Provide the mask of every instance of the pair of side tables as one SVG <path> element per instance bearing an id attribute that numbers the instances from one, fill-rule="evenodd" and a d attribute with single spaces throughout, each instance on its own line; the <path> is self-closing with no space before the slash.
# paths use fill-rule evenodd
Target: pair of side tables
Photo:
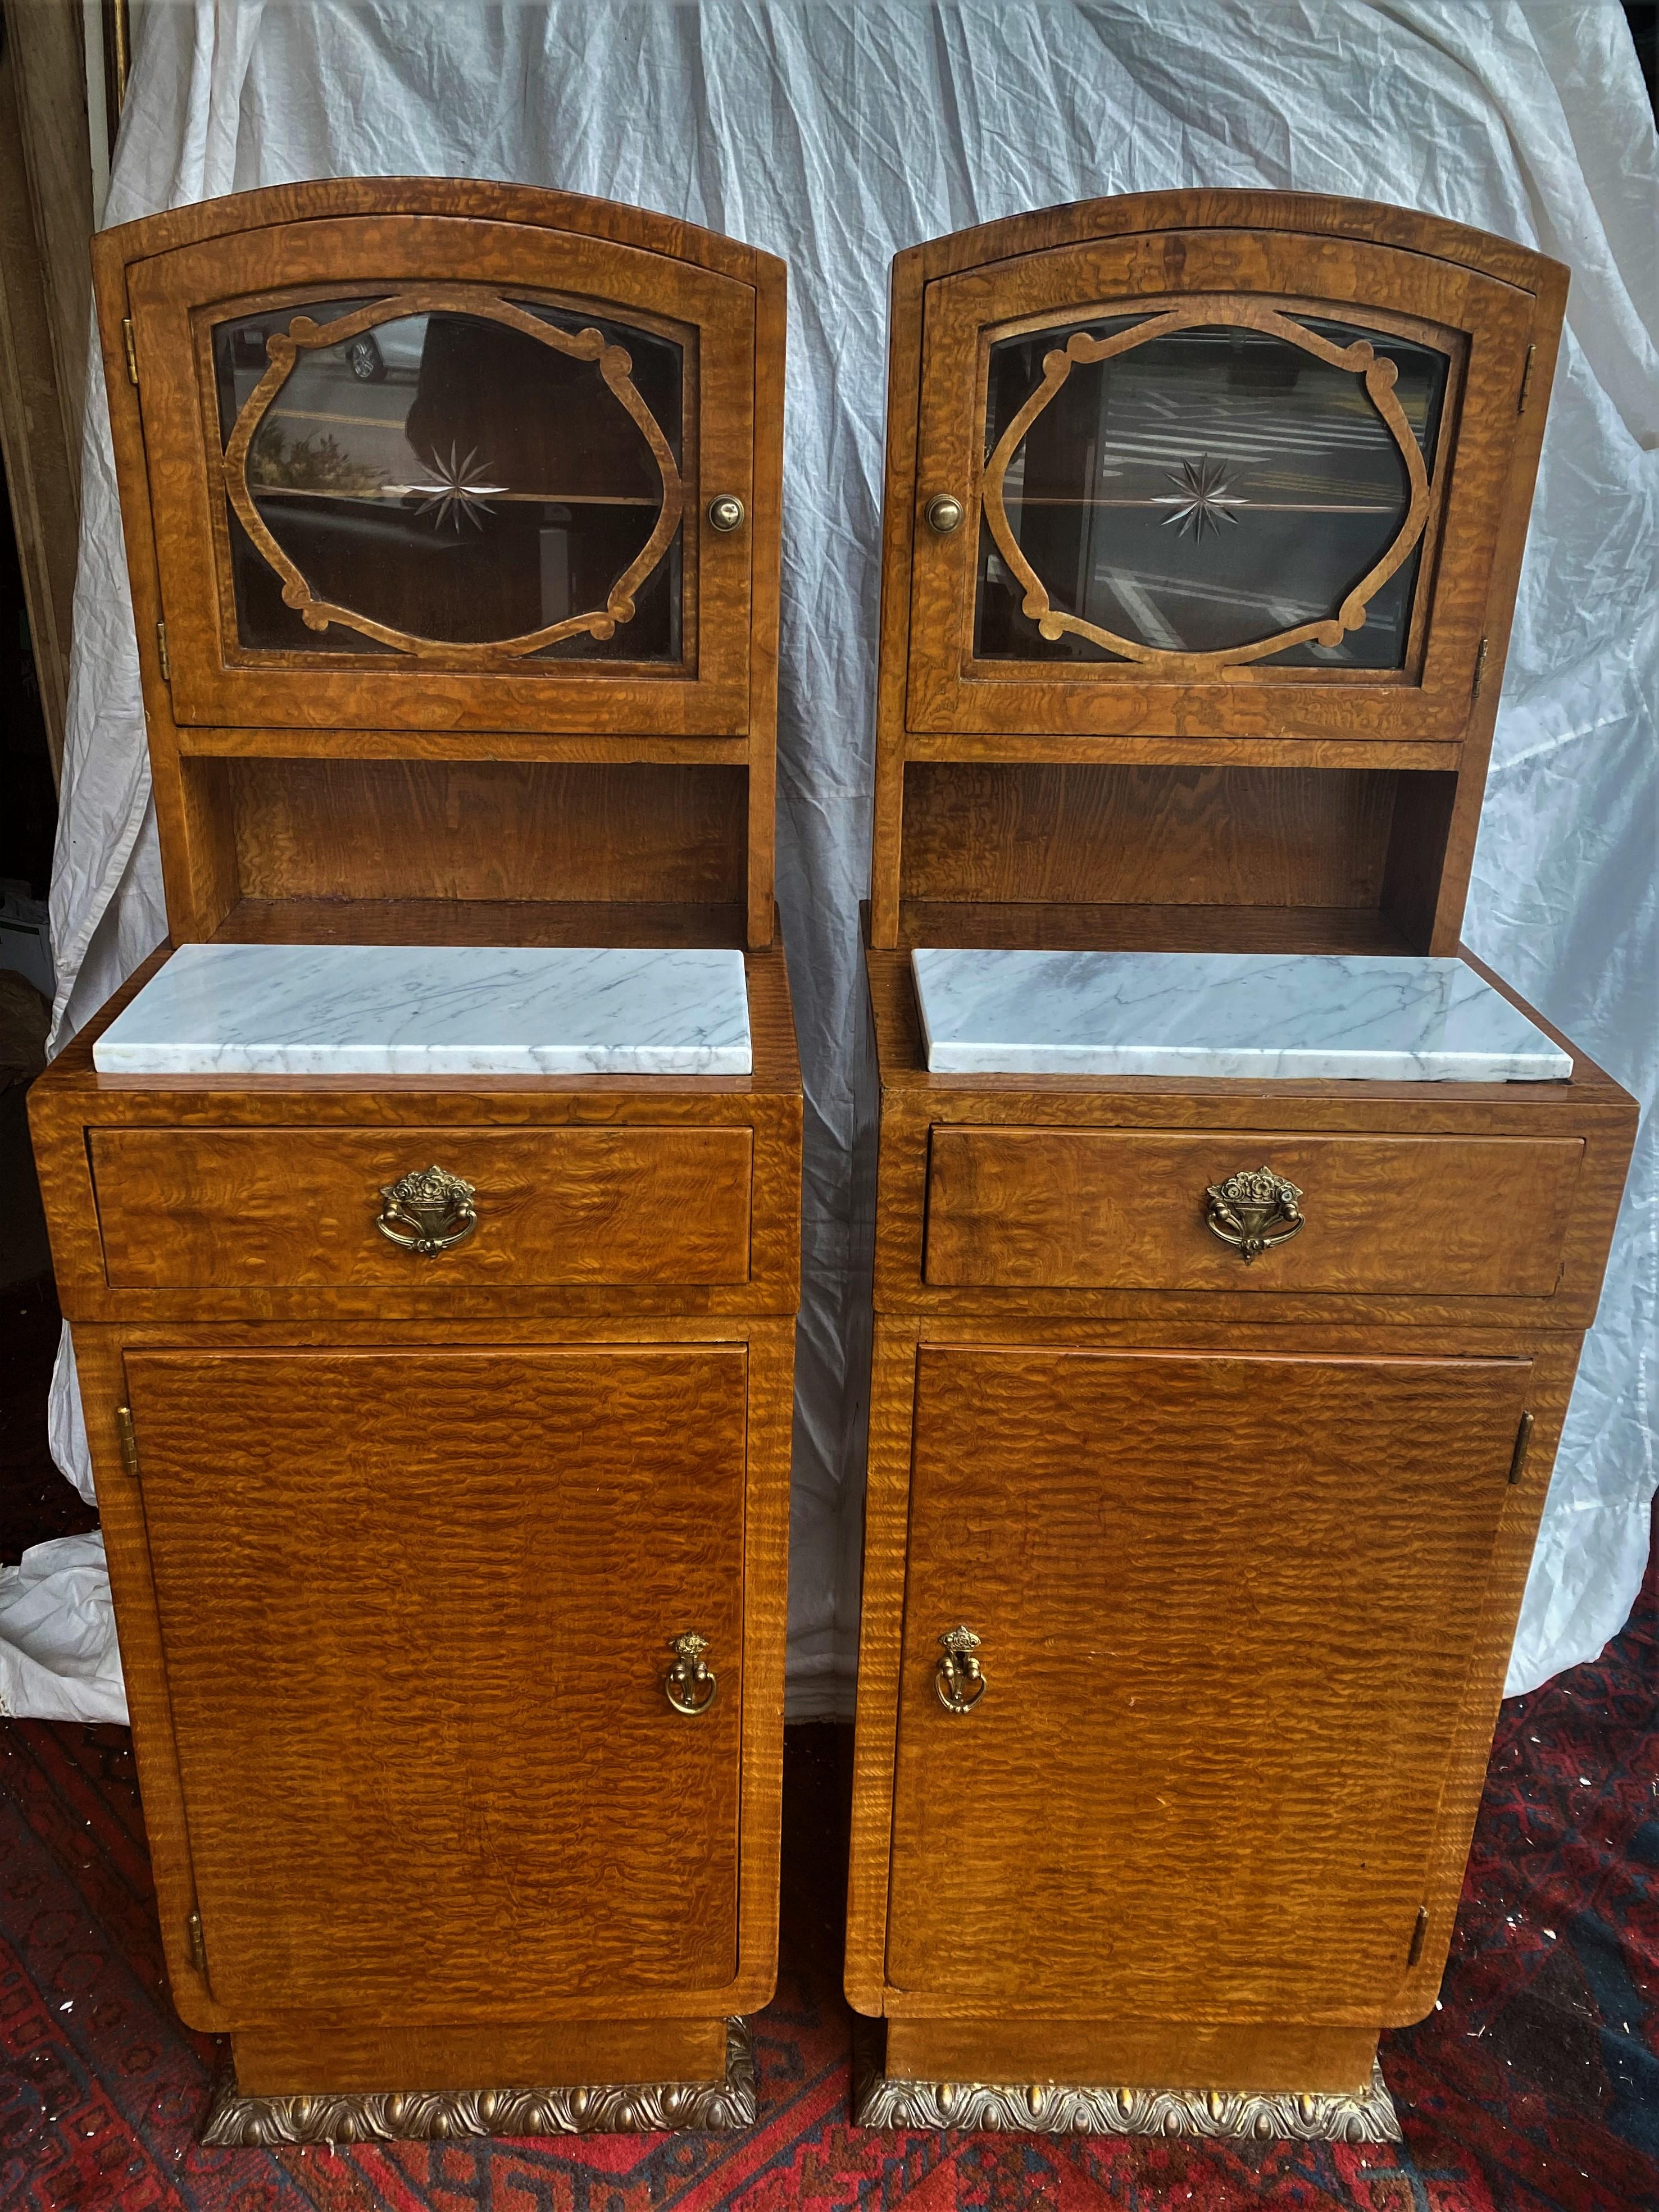
<path id="1" fill-rule="evenodd" d="M 743 2124 L 756 2111 L 746 2026 L 774 1979 L 802 1098 L 773 882 L 785 310 L 783 265 L 751 248 L 640 210 L 491 184 L 355 180 L 286 186 L 158 215 L 96 241 L 97 287 L 172 937 L 36 1086 L 33 1124 L 99 1487 L 169 1972 L 182 2018 L 234 2044 L 210 2140 Z M 894 264 L 868 981 L 879 1079 L 872 1392 L 846 1979 L 862 2033 L 854 2112 L 865 2124 L 1387 2134 L 1376 2034 L 1430 2009 L 1443 1966 L 1522 1581 L 1636 1126 L 1633 1102 L 1459 953 L 1459 928 L 1567 278 L 1534 252 L 1425 216 L 1339 198 L 1183 191 L 1048 210 L 908 250 Z"/>

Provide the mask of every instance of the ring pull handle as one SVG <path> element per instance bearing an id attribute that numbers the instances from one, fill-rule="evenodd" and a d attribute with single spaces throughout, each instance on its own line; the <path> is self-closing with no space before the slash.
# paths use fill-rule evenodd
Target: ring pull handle
<path id="1" fill-rule="evenodd" d="M 988 1684 L 976 1655 L 981 1639 L 966 1625 L 959 1625 L 942 1633 L 938 1639 L 944 1651 L 936 1666 L 934 1686 L 940 1704 L 951 1714 L 965 1714 L 972 1711 L 984 1695 Z"/>
<path id="2" fill-rule="evenodd" d="M 1237 1251 L 1248 1265 L 1268 1249 L 1300 1233 L 1305 1219 L 1298 1207 L 1303 1191 L 1264 1164 L 1259 1170 L 1240 1170 L 1220 1183 L 1206 1188 L 1204 1219 L 1212 1234 Z"/>
<path id="3" fill-rule="evenodd" d="M 684 1715 L 695 1717 L 708 1711 L 718 1693 L 717 1677 L 702 1656 L 708 1648 L 708 1639 L 692 1629 L 669 1638 L 669 1648 L 676 1654 L 675 1662 L 664 1677 L 663 1688 L 672 1708 Z"/>
<path id="4" fill-rule="evenodd" d="M 433 1257 L 465 1242 L 477 1227 L 475 1187 L 435 1164 L 427 1169 L 409 1173 L 380 1190 L 383 1204 L 375 1224 L 382 1235 L 401 1249 L 422 1257 Z"/>

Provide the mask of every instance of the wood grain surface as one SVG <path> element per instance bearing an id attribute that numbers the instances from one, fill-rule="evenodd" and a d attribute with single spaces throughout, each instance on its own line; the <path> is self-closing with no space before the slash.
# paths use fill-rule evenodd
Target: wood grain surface
<path id="1" fill-rule="evenodd" d="M 915 537 L 907 721 L 919 730 L 1066 729 L 1459 740 L 1468 722 L 1489 572 L 1516 443 L 1516 400 L 1538 302 L 1534 295 L 1449 262 L 1376 245 L 1313 239 L 1262 229 L 1224 233 L 1187 231 L 1057 248 L 936 281 L 927 290 L 916 467 L 919 501 L 950 489 L 967 508 L 963 527 L 945 538 L 924 529 Z M 1442 443 L 1435 479 L 1440 556 L 1421 587 L 1431 594 L 1419 665 L 1358 674 L 1252 665 L 1213 672 L 1195 665 L 1160 682 L 1135 665 L 1102 660 L 1014 666 L 973 659 L 974 585 L 983 471 L 982 401 L 985 349 L 1002 332 L 1139 311 L 1158 316 L 1205 295 L 1215 299 L 1217 317 L 1235 313 L 1240 295 L 1291 313 L 1337 314 L 1349 323 L 1402 319 L 1455 362 L 1468 349 L 1455 436 Z"/>
<path id="2" fill-rule="evenodd" d="M 1565 296 L 1566 270 L 1504 240 L 1401 209 L 1315 195 L 1189 191 L 1130 196 L 1033 212 L 911 248 L 893 264 L 872 890 L 873 945 L 900 942 L 902 875 L 937 858 L 923 835 L 913 863 L 906 829 L 906 762 L 1102 762 L 1138 766 L 1361 767 L 1456 779 L 1425 811 L 1401 787 L 1381 899 L 1379 949 L 1455 951 L 1505 645 Z M 992 331 L 1139 307 L 1176 307 L 1203 293 L 1295 312 L 1298 299 L 1386 330 L 1433 329 L 1462 384 L 1435 480 L 1410 664 L 1404 672 L 1232 671 L 1207 681 L 1150 681 L 1131 666 L 1106 663 L 1015 668 L 972 660 L 970 571 L 977 543 L 986 351 Z M 1125 867 L 1202 866 L 1214 856 L 1181 845 L 1146 854 L 1108 838 L 1097 844 L 1099 886 L 1066 895 L 1101 908 L 1106 943 L 1129 942 L 1106 913 Z M 1003 877 L 1048 865 L 1037 839 L 953 857 Z M 969 510 L 965 526 L 941 538 L 920 520 L 927 499 L 951 489 Z M 1260 858 L 1271 881 L 1294 862 L 1270 843 Z M 1253 909 L 1273 902 L 1229 888 L 1224 896 Z M 1358 915 L 1378 901 L 1323 901 Z M 1225 867 L 1200 896 L 1218 896 Z"/>
<path id="3" fill-rule="evenodd" d="M 1378 2036 L 1373 2029 L 1103 2021 L 957 2021 L 906 2017 L 891 2019 L 885 2027 L 885 2073 L 914 2081 L 976 2081 L 1020 2085 L 1035 2082 L 1238 2092 L 1280 2090 L 1291 2082 L 1310 2092 L 1356 2093 L 1369 2086 Z"/>
<path id="4" fill-rule="evenodd" d="M 1324 769 L 913 763 L 906 769 L 905 840 L 900 894 L 907 901 L 1155 906 L 1377 908 L 1397 788 L 1394 772 Z"/>
<path id="5" fill-rule="evenodd" d="M 867 967 L 880 1069 L 881 1127 L 878 1179 L 875 1296 L 878 1311 L 1048 1316 L 1058 1321 L 1154 1319 L 1168 1323 L 1252 1317 L 1284 1323 L 1362 1322 L 1378 1328 L 1437 1322 L 1463 1330 L 1503 1325 L 1582 1330 L 1594 1316 L 1636 1127 L 1633 1101 L 1581 1052 L 1571 1083 L 1467 1085 L 1299 1079 L 1256 1082 L 1207 1079 L 933 1075 L 926 1070 L 908 953 L 869 949 Z M 1229 1284 L 1225 1273 L 1202 1290 L 1024 1284 L 970 1287 L 934 1285 L 924 1273 L 930 1150 L 945 1131 L 963 1125 L 975 1129 L 1224 1133 L 1243 1163 L 1270 1138 L 1358 1137 L 1582 1143 L 1584 1150 L 1561 1242 L 1559 1282 L 1541 1295 L 1511 1285 L 1488 1291 L 1293 1290 L 1286 1275 Z M 1569 1053 L 1575 1050 L 1536 1011 L 1507 990 L 1504 994 Z M 1499 1248 L 1511 1233 L 1495 1218 L 1487 1229 Z M 1502 991 L 1504 982 L 1471 958 L 1471 964 Z M 1525 1215 L 1510 1194 L 1500 1212 Z"/>
<path id="6" fill-rule="evenodd" d="M 77 1322 L 352 1316 L 387 1320 L 489 1313 L 526 1320 L 552 1313 L 793 1314 L 799 1298 L 802 1103 L 783 948 L 746 957 L 754 1069 L 750 1077 L 250 1078 L 100 1076 L 91 1064 L 94 1039 L 159 967 L 165 953 L 145 963 L 67 1047 L 30 1093 L 31 1126 L 64 1310 Z M 200 1219 L 206 1191 L 183 1192 L 176 1168 L 165 1187 L 178 1218 L 138 1221 L 158 1195 L 149 1186 L 126 1195 L 112 1170 L 94 1187 L 93 1156 L 120 1132 L 136 1138 L 147 1168 L 190 1158 L 198 1137 L 215 1146 L 237 1131 L 259 1133 L 250 1155 L 274 1161 L 289 1142 L 334 1178 L 346 1208 L 339 1234 L 350 1244 L 362 1188 L 344 1194 L 334 1136 L 404 1157 L 410 1146 L 444 1162 L 446 1147 L 513 1136 L 504 1158 L 605 1158 L 590 1146 L 561 1155 L 565 1135 L 582 1130 L 614 1136 L 623 1158 L 637 1128 L 684 1148 L 683 1163 L 743 1143 L 751 1147 L 747 1276 L 702 1285 L 663 1276 L 582 1275 L 542 1284 L 474 1260 L 463 1272 L 410 1267 L 358 1275 L 344 1267 L 344 1249 L 301 1237 L 312 1272 L 288 1287 L 232 1257 L 231 1214 Z M 494 905 L 476 937 L 452 929 L 466 908 L 410 901 L 401 919 L 428 928 L 434 941 L 518 942 L 522 908 Z M 712 1248 L 737 1233 L 689 1220 L 659 1222 L 663 1252 Z M 149 1269 L 149 1285 L 128 1287 L 107 1271 L 99 1207 L 106 1206 L 135 1270 Z M 283 1243 L 284 1218 L 299 1222 L 306 1198 L 271 1186 L 262 1237 Z M 592 944 L 598 908 L 563 908 L 560 941 Z M 167 1255 L 226 1272 L 161 1286 L 155 1273 Z M 234 1210 L 236 1192 L 220 1183 L 213 1203 Z M 645 942 L 675 942 L 672 930 L 647 927 Z M 672 920 L 660 909 L 644 910 L 653 924 Z M 344 941 L 375 941 L 353 927 Z M 266 908 L 258 923 L 290 918 Z"/>
<path id="7" fill-rule="evenodd" d="M 756 277 L 746 283 L 576 231 L 538 232 L 526 225 L 398 212 L 331 216 L 324 185 L 316 218 L 286 228 L 260 228 L 128 260 L 108 281 L 122 283 L 135 333 L 142 421 L 162 605 L 168 627 L 171 704 L 180 721 L 250 725 L 267 721 L 484 729 L 533 726 L 738 735 L 747 728 L 751 528 L 714 532 L 702 512 L 704 483 L 752 503 Z M 624 323 L 634 314 L 672 320 L 692 331 L 697 416 L 685 442 L 688 543 L 696 571 L 696 636 L 687 667 L 551 661 L 525 667 L 449 668 L 375 652 L 258 652 L 241 644 L 227 587 L 220 435 L 211 391 L 203 396 L 196 355 L 207 323 L 361 286 L 367 269 L 384 296 L 429 281 L 468 283 L 487 298 L 592 301 Z"/>
<path id="8" fill-rule="evenodd" d="M 744 1703 L 743 1568 L 745 1372 L 740 1347 L 131 1355 L 126 1358 L 150 1553 L 211 1990 L 220 2002 L 252 2019 L 289 2008 L 392 2010 L 402 2017 L 487 2017 L 491 1998 L 604 1995 L 724 1983 L 737 1968 L 738 1784 Z M 699 1718 L 676 1714 L 662 1692 L 672 1635 L 693 1626 L 708 1637 L 720 1695 Z"/>
<path id="9" fill-rule="evenodd" d="M 907 948 L 918 945 L 1455 955 L 1566 283 L 1559 264 L 1439 219 L 1339 198 L 1228 191 L 1150 194 L 1038 211 L 915 247 L 893 264 L 868 977 L 879 1078 L 872 1385 L 846 1980 L 855 2008 L 888 2016 L 888 2070 L 908 2077 L 1352 2090 L 1367 2075 L 1377 2027 L 1422 2017 L 1443 1970 L 1506 1658 L 1583 1329 L 1594 1315 L 1635 1128 L 1633 1101 L 1580 1052 L 1565 1085 L 1456 1085 L 934 1075 L 925 1067 Z M 990 340 L 1133 308 L 1181 312 L 1206 299 L 1327 315 L 1435 343 L 1449 359 L 1451 401 L 1428 497 L 1421 575 L 1404 666 L 1393 672 L 1185 669 L 975 661 L 972 626 Z M 1248 1270 L 1203 1225 L 1206 1185 L 1264 1161 L 1304 1188 L 1304 1230 Z M 970 1716 L 947 1714 L 934 1692 L 939 1633 L 960 1621 L 979 1632 L 987 1695 Z M 937 491 L 962 500 L 966 526 L 940 538 L 921 519 Z M 1525 1468 L 1508 1480 L 1522 1407 L 1535 1425 Z"/>
<path id="10" fill-rule="evenodd" d="M 398 1131 L 108 1130 L 94 1133 L 90 1150 L 109 1281 L 122 1287 L 334 1284 L 473 1284 L 744 1283 L 748 1279 L 752 1141 L 748 1129 L 573 1129 L 518 1133 L 444 1129 Z M 426 1260 L 398 1249 L 377 1230 L 384 1189 L 405 1173 L 436 1162 L 475 1186 L 478 1225 L 464 1244 Z"/>
<path id="11" fill-rule="evenodd" d="M 789 1475 L 794 1328 L 793 1316 L 732 1322 L 682 1316 L 632 1320 L 614 1316 L 507 1321 L 455 1319 L 388 1328 L 385 1322 L 227 1322 L 210 1328 L 77 1327 L 75 1334 L 78 1371 L 110 1566 L 170 1986 L 181 2017 L 204 2032 L 278 2027 L 292 2044 L 318 2016 L 225 2003 L 192 1959 L 185 1923 L 198 1896 L 143 1483 L 118 1450 L 115 1409 L 131 1397 L 127 1358 L 162 1353 L 179 1372 L 200 1376 L 217 1356 L 313 1354 L 400 1355 L 404 1370 L 453 1352 L 641 1351 L 703 1347 L 743 1357 L 748 1383 L 741 1575 L 743 1693 L 738 1796 L 738 1964 L 735 1974 L 709 1987 L 610 1987 L 555 1996 L 506 1978 L 475 2005 L 428 1999 L 418 1976 L 390 2003 L 344 1996 L 326 2009 L 325 2025 L 356 2033 L 424 2022 L 447 2032 L 465 2026 L 546 2029 L 556 2022 L 702 2021 L 757 2009 L 769 1998 L 775 1978 Z M 427 1449 L 441 1463 L 447 1439 L 434 1432 Z M 287 1465 L 302 1482 L 308 1470 L 297 1458 Z"/>
<path id="12" fill-rule="evenodd" d="M 177 943 L 212 938 L 239 905 L 277 896 L 736 903 L 738 943 L 771 943 L 785 276 L 775 258 L 670 219 L 576 196 L 452 180 L 337 179 L 241 195 L 117 228 L 95 241 L 96 291 L 131 574 L 170 928 Z M 623 662 L 411 666 L 399 653 L 257 653 L 240 646 L 225 556 L 220 429 L 198 356 L 213 319 L 361 286 L 367 267 L 375 286 L 457 282 L 578 304 L 684 334 L 689 418 L 683 451 L 687 628 L 684 663 L 661 670 Z M 706 520 L 707 489 L 740 496 L 749 512 L 740 530 L 715 532 Z M 595 764 L 586 785 L 509 770 L 555 761 Z M 309 752 L 327 763 L 309 784 L 272 766 Z M 387 763 L 382 777 L 354 781 L 348 760 Z M 129 380 L 125 325 L 131 320 L 140 383 Z M 643 771 L 637 793 L 604 769 Z"/>
<path id="13" fill-rule="evenodd" d="M 1146 1132 L 935 1127 L 930 1146 L 924 1279 L 931 1285 L 1113 1287 L 1226 1290 L 1234 1293 L 1344 1291 L 1548 1297 L 1553 1294 L 1584 1148 L 1582 1139 L 1313 1137 L 1285 1132 L 1168 1135 Z M 1267 1165 L 1302 1190 L 1303 1229 L 1248 1265 L 1206 1226 L 1206 1191 L 1239 1170 Z"/>
<path id="14" fill-rule="evenodd" d="M 944 2011 L 953 1990 L 1095 2017 L 1376 2021 L 1402 1982 L 1529 1368 L 1525 1362 L 1157 1355 L 928 1347 L 919 1363 L 886 1972 L 892 1985 Z M 933 1694 L 939 1633 L 961 1620 L 979 1632 L 988 1692 L 970 1716 L 948 1714 Z"/>
<path id="15" fill-rule="evenodd" d="M 257 2093 L 719 2075 L 726 2015 L 763 2005 L 775 1978 L 789 1460 L 799 1236 L 802 1093 L 772 881 L 784 316 L 781 263 L 672 219 L 571 196 L 444 179 L 292 185 L 171 212 L 100 239 L 97 287 L 173 942 L 749 945 L 753 1073 L 745 1078 L 107 1078 L 92 1066 L 92 1042 L 167 957 L 149 961 L 55 1062 L 30 1104 L 104 1519 L 169 1978 L 183 2017 L 234 2038 L 243 2087 Z M 241 645 L 224 562 L 221 433 L 202 363 L 213 321 L 362 284 L 491 287 L 675 332 L 686 349 L 684 654 L 667 677 L 627 664 L 407 666 L 368 653 L 262 654 Z M 380 1184 L 435 1158 L 478 1185 L 480 1230 L 446 1265 L 413 1263 L 374 1230 Z M 672 1633 L 706 1633 L 720 1693 L 704 1717 L 678 1716 L 662 1692 Z M 742 497 L 745 526 L 713 533 L 703 491 Z M 137 1463 L 118 1449 L 118 1408 L 131 1405 Z"/>
<path id="16" fill-rule="evenodd" d="M 556 894 L 561 901 L 606 903 L 741 902 L 744 895 L 745 773 L 737 767 L 638 764 L 247 760 L 222 763 L 219 779 L 234 842 L 240 896 L 258 900 L 360 898 L 365 900 L 534 901 Z"/>
<path id="17" fill-rule="evenodd" d="M 598 2081 L 637 2082 L 718 2080 L 725 2074 L 726 2028 L 723 2018 L 657 2021 L 582 2021 L 523 2027 L 325 2027 L 308 2022 L 302 2028 L 264 2027 L 239 2032 L 234 2039 L 237 2087 L 249 2095 L 382 2092 L 392 2082 L 407 2090 L 574 2086 Z"/>

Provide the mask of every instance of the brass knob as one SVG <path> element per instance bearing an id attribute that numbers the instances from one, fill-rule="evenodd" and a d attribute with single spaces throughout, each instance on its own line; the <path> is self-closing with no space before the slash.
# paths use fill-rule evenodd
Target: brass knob
<path id="1" fill-rule="evenodd" d="M 669 1647 L 676 1655 L 675 1662 L 664 1677 L 663 1688 L 672 1707 L 683 1715 L 695 1717 L 707 1711 L 715 1700 L 718 1689 L 717 1678 L 702 1655 L 708 1649 L 708 1640 L 696 1631 L 686 1631 L 669 1638 Z"/>
<path id="2" fill-rule="evenodd" d="M 1237 1251 L 1247 1265 L 1267 1249 L 1300 1233 L 1305 1220 L 1298 1207 L 1303 1192 L 1264 1164 L 1259 1170 L 1240 1170 L 1220 1183 L 1206 1188 L 1205 1220 L 1212 1233 Z"/>
<path id="3" fill-rule="evenodd" d="M 426 1170 L 410 1172 L 380 1191 L 383 1204 L 375 1224 L 382 1235 L 401 1249 L 423 1257 L 433 1257 L 461 1243 L 472 1234 L 477 1224 L 475 1187 L 435 1164 Z M 400 1223 L 413 1234 L 407 1234 L 395 1224 Z"/>
<path id="4" fill-rule="evenodd" d="M 938 494 L 928 501 L 924 513 L 929 526 L 937 534 L 947 535 L 955 532 L 963 520 L 963 509 L 960 501 L 954 496 L 948 494 Z"/>
<path id="5" fill-rule="evenodd" d="M 981 1639 L 965 1625 L 959 1625 L 942 1633 L 937 1640 L 944 1649 L 935 1669 L 935 1690 L 940 1703 L 949 1713 L 965 1714 L 973 1711 L 986 1692 L 987 1682 L 976 1655 Z"/>
<path id="6" fill-rule="evenodd" d="M 745 507 L 741 499 L 733 495 L 721 495 L 709 501 L 706 515 L 711 528 L 719 532 L 729 533 L 738 529 L 745 519 Z"/>

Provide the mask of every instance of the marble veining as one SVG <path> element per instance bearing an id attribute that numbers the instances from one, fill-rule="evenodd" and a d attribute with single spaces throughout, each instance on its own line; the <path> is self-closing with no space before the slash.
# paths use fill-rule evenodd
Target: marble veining
<path id="1" fill-rule="evenodd" d="M 1479 1082 L 1569 1079 L 1571 1058 L 1460 958 L 916 949 L 912 957 L 929 1071 L 950 1073 L 1347 1079 Z"/>
<path id="2" fill-rule="evenodd" d="M 94 1067 L 107 1073 L 451 1075 L 464 1074 L 749 1074 L 753 1068 L 744 956 L 738 950 L 196 945 L 182 946 L 94 1044 Z"/>

